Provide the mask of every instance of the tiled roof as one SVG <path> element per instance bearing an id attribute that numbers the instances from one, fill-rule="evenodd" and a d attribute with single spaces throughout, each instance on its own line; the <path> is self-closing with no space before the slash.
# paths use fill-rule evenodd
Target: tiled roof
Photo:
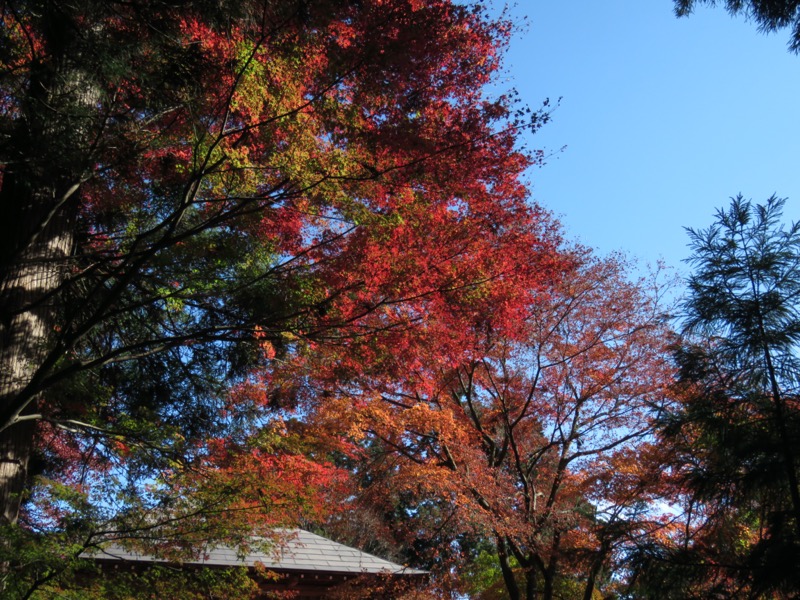
<path id="1" fill-rule="evenodd" d="M 238 556 L 235 548 L 219 546 L 206 550 L 202 556 L 195 560 L 186 561 L 186 564 L 226 567 L 237 566 L 254 566 L 258 563 L 271 570 L 357 574 L 362 573 L 376 574 L 381 573 L 400 575 L 424 575 L 426 571 L 408 568 L 300 529 L 277 530 L 280 535 L 275 547 L 266 552 L 254 551 L 243 557 Z M 112 542 L 91 555 L 97 559 L 143 562 L 159 562 L 155 557 L 127 550 Z"/>

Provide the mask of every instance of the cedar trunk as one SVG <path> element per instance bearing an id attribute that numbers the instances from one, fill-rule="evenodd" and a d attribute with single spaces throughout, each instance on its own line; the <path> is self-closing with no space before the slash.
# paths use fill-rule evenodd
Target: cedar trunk
<path id="1" fill-rule="evenodd" d="M 43 16 L 46 52 L 32 74 L 10 145 L 12 160 L 5 168 L 0 189 L 0 508 L 3 522 L 14 523 L 17 519 L 34 441 L 35 422 L 38 418 L 37 402 L 43 380 L 59 355 L 56 342 L 64 288 L 76 239 L 77 193 L 87 165 L 92 144 L 93 118 L 100 96 L 99 90 L 88 73 L 79 66 L 80 53 L 73 47 L 76 27 L 54 8 Z"/>
<path id="2" fill-rule="evenodd" d="M 0 296 L 2 300 L 3 322 L 0 326 L 0 399 L 3 417 L 0 435 L 0 503 L 4 522 L 16 522 L 32 447 L 35 415 L 36 385 L 35 378 L 41 375 L 41 366 L 49 351 L 51 334 L 55 328 L 57 311 L 54 302 L 64 277 L 66 263 L 73 245 L 73 234 L 70 227 L 70 220 L 62 211 L 47 223 L 45 215 L 54 201 L 45 202 L 35 196 L 45 195 L 40 192 L 21 202 L 31 208 L 23 212 L 20 219 L 3 219 L 4 223 L 8 223 L 22 231 L 29 232 L 42 228 L 39 237 L 5 267 L 0 282 Z M 5 180 L 1 196 L 4 208 L 19 202 L 19 197 L 13 198 L 14 181 Z M 51 199 L 56 195 L 50 192 Z"/>

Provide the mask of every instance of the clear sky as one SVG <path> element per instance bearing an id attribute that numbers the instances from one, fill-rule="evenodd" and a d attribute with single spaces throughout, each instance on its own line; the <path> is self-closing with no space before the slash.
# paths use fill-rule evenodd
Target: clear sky
<path id="1" fill-rule="evenodd" d="M 690 18 L 675 18 L 671 0 L 520 0 L 510 13 L 517 24 L 527 15 L 527 24 L 511 41 L 500 86 L 515 87 L 529 106 L 537 107 L 544 98 L 563 98 L 549 125 L 525 141 L 529 147 L 558 151 L 545 166 L 529 173 L 534 199 L 560 217 L 568 237 L 605 253 L 618 249 L 647 263 L 660 259 L 684 272 L 689 268 L 680 261 L 689 254 L 684 226 L 699 228 L 710 226 L 716 208 L 726 206 L 737 192 L 760 203 L 774 193 L 788 199 L 784 219 L 800 221 L 800 57 L 787 52 L 788 31 L 765 35 L 743 19 L 733 19 L 721 8 L 699 8 Z"/>

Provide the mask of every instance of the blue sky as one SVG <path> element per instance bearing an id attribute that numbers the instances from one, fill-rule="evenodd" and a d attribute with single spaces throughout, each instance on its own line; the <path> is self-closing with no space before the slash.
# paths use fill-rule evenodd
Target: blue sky
<path id="1" fill-rule="evenodd" d="M 511 11 L 512 19 L 524 28 L 512 38 L 499 87 L 516 87 L 525 102 L 534 108 L 545 98 L 563 98 L 550 124 L 525 141 L 527 146 L 557 152 L 544 167 L 528 173 L 534 199 L 560 217 L 568 237 L 605 253 L 620 250 L 647 263 L 660 259 L 684 272 L 689 268 L 680 261 L 689 254 L 684 226 L 699 228 L 711 225 L 716 207 L 727 206 L 729 197 L 739 193 L 760 203 L 772 194 L 788 198 L 784 220 L 800 220 L 800 57 L 787 52 L 788 31 L 764 36 L 742 18 L 733 19 L 721 8 L 700 8 L 689 18 L 676 19 L 671 0 L 521 0 Z"/>

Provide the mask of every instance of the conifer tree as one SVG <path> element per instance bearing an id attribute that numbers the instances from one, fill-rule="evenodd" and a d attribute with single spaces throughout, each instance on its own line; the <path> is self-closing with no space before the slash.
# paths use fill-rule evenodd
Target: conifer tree
<path id="1" fill-rule="evenodd" d="M 639 583 L 647 582 L 652 597 L 773 597 L 771 593 L 797 590 L 800 582 L 793 567 L 800 555 L 800 494 L 798 490 L 798 452 L 800 448 L 800 416 L 797 398 L 799 368 L 797 343 L 800 339 L 800 224 L 781 225 L 781 216 L 785 201 L 771 196 L 762 206 L 737 196 L 727 209 L 717 211 L 716 220 L 708 229 L 688 229 L 693 255 L 688 261 L 695 269 L 688 281 L 689 293 L 685 305 L 685 341 L 676 354 L 681 376 L 675 390 L 680 409 L 664 417 L 661 431 L 662 443 L 672 451 L 668 470 L 675 475 L 680 490 L 671 501 L 684 507 L 683 528 L 678 528 L 668 544 L 656 544 L 645 551 Z"/>

